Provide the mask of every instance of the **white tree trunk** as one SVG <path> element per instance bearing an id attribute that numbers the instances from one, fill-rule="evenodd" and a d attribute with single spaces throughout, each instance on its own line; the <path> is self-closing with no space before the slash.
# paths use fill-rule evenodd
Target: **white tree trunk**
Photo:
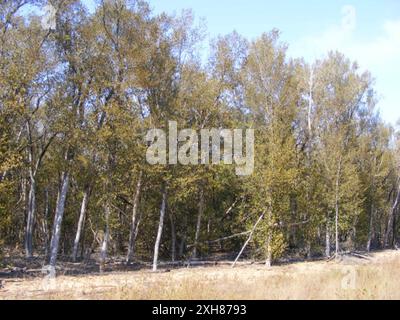
<path id="1" fill-rule="evenodd" d="M 28 203 L 26 224 L 25 237 L 25 252 L 26 258 L 31 258 L 33 254 L 33 231 L 34 219 L 36 208 L 36 200 L 35 196 L 36 190 L 36 186 L 35 173 L 33 167 L 33 160 L 34 154 L 32 143 L 32 138 L 31 134 L 30 125 L 28 121 L 26 124 L 28 135 L 29 146 L 28 151 L 29 171 L 30 187 L 28 197 Z"/>
<path id="2" fill-rule="evenodd" d="M 157 271 L 158 263 L 159 249 L 161 241 L 162 234 L 166 209 L 166 205 L 167 197 L 166 187 L 164 186 L 162 197 L 162 202 L 160 212 L 160 218 L 157 236 L 154 249 L 153 268 L 153 272 Z"/>
<path id="3" fill-rule="evenodd" d="M 108 246 L 110 234 L 109 224 L 110 212 L 110 208 L 108 204 L 106 204 L 105 209 L 105 224 L 106 222 L 104 236 L 101 247 L 100 256 L 100 271 L 101 273 L 105 271 L 105 267 L 106 263 Z"/>
<path id="4" fill-rule="evenodd" d="M 272 244 L 271 246 L 272 238 L 272 223 L 271 218 L 272 220 L 272 213 L 270 208 L 268 211 L 268 234 L 266 244 L 267 255 L 265 264 L 267 268 L 270 268 L 272 265 Z"/>
<path id="5" fill-rule="evenodd" d="M 76 262 L 78 252 L 79 244 L 82 232 L 84 226 L 84 222 L 86 217 L 86 213 L 89 195 L 90 189 L 89 191 L 89 187 L 85 189 L 81 205 L 80 213 L 78 223 L 76 234 L 74 242 L 72 257 L 73 262 Z"/>
<path id="6" fill-rule="evenodd" d="M 3 180 L 3 178 L 4 180 L 7 174 L 7 171 L 5 171 L 1 173 L 0 176 L 0 182 L 4 181 Z"/>
<path id="7" fill-rule="evenodd" d="M 34 152 L 30 126 L 29 121 L 26 124 L 28 135 L 29 146 L 28 151 L 29 171 L 30 187 L 28 199 L 28 208 L 26 225 L 25 244 L 25 252 L 27 258 L 31 258 L 33 254 L 33 231 L 35 222 L 36 206 L 36 175 L 39 169 L 42 160 L 53 138 L 50 139 L 46 145 L 42 150 L 40 155 L 37 160 L 35 166 L 33 162 Z"/>
<path id="8" fill-rule="evenodd" d="M 49 237 L 48 223 L 49 209 L 49 195 L 48 190 L 46 187 L 45 194 L 45 201 L 44 215 L 42 223 L 42 226 L 44 238 L 45 256 L 47 260 L 48 255 Z"/>
<path id="9" fill-rule="evenodd" d="M 126 261 L 128 265 L 132 260 L 134 256 L 134 251 L 135 241 L 137 234 L 136 229 L 137 231 L 137 223 L 138 225 L 137 218 L 138 214 L 137 214 L 139 203 L 141 189 L 143 172 L 140 172 L 136 188 L 133 205 L 132 214 L 132 218 L 130 234 L 129 238 L 128 251 Z"/>
<path id="10" fill-rule="evenodd" d="M 23 177 L 21 180 L 21 198 L 23 217 L 20 219 L 23 219 L 23 221 L 26 221 L 27 217 L 27 209 L 28 211 L 27 204 L 27 182 L 26 178 Z M 20 228 L 18 232 L 18 238 L 20 241 L 24 241 L 26 238 L 26 230 L 25 230 L 22 228 Z"/>
<path id="11" fill-rule="evenodd" d="M 271 232 L 270 230 L 268 234 L 267 245 L 267 256 L 265 265 L 268 269 L 269 268 L 272 266 L 272 258 L 271 241 Z"/>
<path id="12" fill-rule="evenodd" d="M 27 220 L 25 240 L 25 250 L 26 258 L 31 258 L 33 254 L 33 229 L 36 210 L 36 181 L 32 169 L 30 169 L 30 188 L 28 198 L 28 205 Z"/>
<path id="13" fill-rule="evenodd" d="M 338 169 L 336 179 L 335 200 L 335 255 L 337 259 L 339 256 L 340 247 L 339 240 L 339 198 L 340 178 L 342 162 L 342 159 L 340 158 L 338 166 Z"/>
<path id="14" fill-rule="evenodd" d="M 329 217 L 327 216 L 326 226 L 325 243 L 325 254 L 326 258 L 330 258 L 331 254 L 330 247 L 330 232 L 329 221 Z"/>
<path id="15" fill-rule="evenodd" d="M 339 207 L 337 202 L 336 201 L 335 210 L 335 254 L 337 258 L 339 255 Z"/>
<path id="16" fill-rule="evenodd" d="M 203 216 L 204 210 L 204 193 L 203 189 L 200 190 L 199 201 L 198 214 L 196 227 L 195 240 L 194 246 L 193 257 L 194 258 L 196 259 L 198 254 L 198 243 L 200 235 L 201 227 L 201 221 Z"/>
<path id="17" fill-rule="evenodd" d="M 400 183 L 399 185 L 396 197 L 393 205 L 389 213 L 389 218 L 387 228 L 385 235 L 385 240 L 384 238 L 385 245 L 386 247 L 390 246 L 390 240 L 392 233 L 393 235 L 393 240 L 395 236 L 393 233 L 395 217 L 395 212 L 400 203 Z"/>
<path id="18" fill-rule="evenodd" d="M 57 259 L 61 229 L 65 207 L 65 203 L 68 191 L 69 183 L 69 172 L 65 172 L 62 176 L 62 180 L 61 189 L 58 195 L 55 216 L 53 226 L 53 230 L 50 247 L 50 276 L 55 278 L 56 274 L 56 270 L 55 270 Z"/>
<path id="19" fill-rule="evenodd" d="M 313 102 L 313 97 L 314 77 L 314 70 L 312 66 L 311 68 L 309 82 L 309 95 L 308 114 L 307 119 L 308 125 L 309 139 L 313 138 L 312 137 L 312 116 L 313 108 L 312 110 Z"/>

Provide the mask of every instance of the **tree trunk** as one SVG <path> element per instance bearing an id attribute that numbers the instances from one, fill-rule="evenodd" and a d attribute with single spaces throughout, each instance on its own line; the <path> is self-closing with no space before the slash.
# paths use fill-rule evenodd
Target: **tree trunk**
<path id="1" fill-rule="evenodd" d="M 336 200 L 335 209 L 335 254 L 337 258 L 339 254 L 339 208 L 338 203 Z"/>
<path id="2" fill-rule="evenodd" d="M 35 173 L 33 167 L 33 162 L 34 152 L 32 144 L 32 138 L 30 126 L 29 121 L 26 124 L 28 136 L 29 145 L 28 152 L 29 170 L 30 188 L 28 198 L 28 203 L 25 236 L 25 254 L 28 259 L 32 257 L 33 253 L 33 231 L 34 219 L 36 208 L 36 186 Z"/>
<path id="3" fill-rule="evenodd" d="M 340 179 L 342 160 L 341 158 L 340 158 L 338 166 L 337 176 L 336 177 L 335 198 L 335 254 L 336 258 L 338 258 L 340 249 L 339 244 L 339 197 Z"/>
<path id="4" fill-rule="evenodd" d="M 398 249 L 397 244 L 397 239 L 396 228 L 397 218 L 396 214 L 394 214 L 393 223 L 393 236 L 391 245 L 393 247 L 391 248 Z"/>
<path id="5" fill-rule="evenodd" d="M 306 259 L 311 259 L 312 257 L 312 249 L 311 251 L 312 247 L 311 240 L 308 239 L 306 242 Z"/>
<path id="6" fill-rule="evenodd" d="M 74 243 L 72 257 L 73 262 L 76 262 L 78 252 L 79 244 L 83 228 L 86 215 L 87 205 L 90 191 L 90 187 L 87 187 L 84 192 L 83 198 L 82 200 L 80 212 L 77 229 L 75 238 Z"/>
<path id="7" fill-rule="evenodd" d="M 36 210 L 36 182 L 33 171 L 34 170 L 30 169 L 30 188 L 28 198 L 28 205 L 27 220 L 25 240 L 25 250 L 26 258 L 31 258 L 33 254 L 33 231 L 34 221 Z"/>
<path id="8" fill-rule="evenodd" d="M 395 225 L 394 223 L 395 217 L 395 213 L 397 208 L 400 203 L 400 185 L 399 183 L 398 191 L 393 205 L 391 209 L 389 214 L 389 218 L 387 228 L 385 235 L 384 242 L 385 247 L 391 246 L 390 245 L 391 234 L 392 235 L 393 235 L 392 239 L 394 239 L 395 238 L 394 233 L 394 229 Z M 392 247 L 394 243 L 394 240 L 392 242 Z"/>
<path id="9" fill-rule="evenodd" d="M 100 273 L 102 273 L 105 271 L 105 267 L 106 263 L 108 246 L 110 234 L 109 224 L 110 212 L 110 208 L 108 204 L 106 204 L 104 209 L 105 211 L 105 229 L 104 236 L 101 247 L 100 256 Z"/>
<path id="10" fill-rule="evenodd" d="M 270 268 L 272 265 L 272 258 L 271 241 L 271 231 L 269 231 L 266 245 L 267 254 L 265 266 L 268 268 Z"/>
<path id="11" fill-rule="evenodd" d="M 325 246 L 325 254 L 326 258 L 330 258 L 331 254 L 330 249 L 330 233 L 329 222 L 329 218 L 327 215 L 326 228 Z"/>
<path id="12" fill-rule="evenodd" d="M 309 138 L 309 142 L 312 140 L 312 116 L 313 108 L 312 110 L 313 102 L 314 102 L 313 99 L 314 79 L 314 70 L 312 66 L 310 71 L 309 86 L 309 100 L 307 116 L 308 132 Z M 308 155 L 311 150 L 311 148 L 310 143 L 309 144 L 308 149 Z"/>
<path id="13" fill-rule="evenodd" d="M 267 268 L 270 268 L 272 265 L 272 248 L 271 244 L 272 238 L 272 223 L 271 219 L 272 219 L 271 205 L 270 208 L 268 211 L 268 222 L 267 220 L 268 226 L 268 234 L 266 242 L 266 262 L 265 264 Z"/>
<path id="14" fill-rule="evenodd" d="M 140 172 L 136 188 L 135 196 L 134 197 L 132 213 L 132 218 L 130 234 L 129 238 L 128 251 L 126 261 L 127 265 L 128 264 L 132 261 L 134 254 L 134 248 L 136 235 L 137 223 L 137 214 L 139 203 L 141 189 L 143 172 Z"/>
<path id="15" fill-rule="evenodd" d="M 135 232 L 134 236 L 133 249 L 135 246 L 136 240 L 138 236 L 139 230 L 139 228 L 141 221 L 143 213 L 141 212 L 140 212 L 137 223 L 136 224 Z M 135 255 L 133 254 L 132 260 L 133 259 Z"/>
<path id="16" fill-rule="evenodd" d="M 26 178 L 23 177 L 21 180 L 21 198 L 20 200 L 22 204 L 22 210 L 21 208 L 22 215 L 20 221 L 22 221 L 22 224 L 24 224 L 27 218 L 27 209 L 28 211 L 27 204 L 27 182 Z M 26 238 L 26 230 L 22 227 L 17 229 L 17 235 L 19 244 L 20 243 L 24 243 Z"/>
<path id="17" fill-rule="evenodd" d="M 46 187 L 45 194 L 45 202 L 44 215 L 42 224 L 44 239 L 45 254 L 46 260 L 48 256 L 49 236 L 48 224 L 49 208 L 49 195 L 48 190 Z"/>
<path id="18" fill-rule="evenodd" d="M 187 235 L 183 234 L 180 240 L 179 247 L 179 257 L 182 258 L 184 256 L 185 252 L 186 244 L 185 246 L 186 242 L 186 236 Z"/>
<path id="19" fill-rule="evenodd" d="M 374 223 L 373 225 L 374 219 L 374 210 L 375 212 L 374 204 L 372 204 L 371 207 L 370 215 L 369 228 L 368 238 L 366 250 L 368 251 L 366 252 L 370 252 L 371 250 L 372 241 L 374 237 Z"/>
<path id="20" fill-rule="evenodd" d="M 162 202 L 160 212 L 160 218 L 158 230 L 154 249 L 153 268 L 153 272 L 157 271 L 158 263 L 159 249 L 161 241 L 162 234 L 163 228 L 166 209 L 167 193 L 165 184 L 162 193 Z"/>
<path id="21" fill-rule="evenodd" d="M 186 250 L 187 230 L 187 215 L 184 215 L 183 220 L 183 228 L 182 233 L 180 238 L 179 249 L 179 258 L 181 259 L 184 257 Z"/>
<path id="22" fill-rule="evenodd" d="M 29 170 L 30 188 L 28 200 L 27 222 L 25 240 L 25 252 L 27 258 L 31 258 L 33 254 L 33 231 L 35 222 L 36 206 L 36 176 L 42 160 L 53 138 L 51 138 L 41 152 L 40 156 L 39 156 L 35 165 L 33 164 L 34 152 L 30 124 L 27 120 L 26 126 L 28 134 L 28 138 L 29 144 L 28 152 Z"/>
<path id="23" fill-rule="evenodd" d="M 171 261 L 174 262 L 175 262 L 176 258 L 176 231 L 174 217 L 172 213 L 172 211 L 169 215 L 171 228 Z"/>
<path id="24" fill-rule="evenodd" d="M 194 246 L 193 257 L 194 258 L 196 259 L 198 254 L 198 243 L 200 235 L 201 227 L 201 221 L 203 216 L 204 210 L 204 193 L 203 188 L 201 188 L 199 196 L 199 201 L 198 214 L 196 227 L 195 240 Z"/>
<path id="25" fill-rule="evenodd" d="M 53 226 L 53 230 L 50 247 L 50 277 L 56 277 L 56 272 L 55 268 L 56 266 L 59 243 L 61 233 L 61 229 L 65 207 L 65 203 L 68 191 L 69 183 L 69 172 L 62 173 L 62 180 L 61 189 L 58 196 L 56 209 L 54 221 Z"/>
<path id="26" fill-rule="evenodd" d="M 6 177 L 8 172 L 6 171 L 5 171 L 1 173 L 0 176 L 0 184 L 3 180 L 4 178 L 5 180 L 5 176 Z"/>

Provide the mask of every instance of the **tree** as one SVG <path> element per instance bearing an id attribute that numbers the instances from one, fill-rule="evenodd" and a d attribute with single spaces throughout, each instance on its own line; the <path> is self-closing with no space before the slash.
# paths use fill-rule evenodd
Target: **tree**
<path id="1" fill-rule="evenodd" d="M 251 122 L 257 131 L 256 150 L 256 164 L 255 173 L 248 179 L 245 194 L 249 201 L 249 208 L 257 218 L 262 212 L 266 212 L 264 220 L 255 236 L 257 246 L 264 247 L 266 265 L 270 266 L 274 258 L 278 258 L 283 252 L 285 248 L 284 236 L 280 226 L 288 221 L 290 213 L 290 190 L 294 190 L 294 185 L 298 172 L 296 166 L 296 151 L 293 127 L 296 115 L 296 103 L 299 99 L 297 87 L 297 81 L 294 75 L 295 63 L 286 61 L 286 48 L 278 42 L 279 33 L 276 31 L 264 35 L 250 45 L 249 53 L 244 69 L 243 78 L 245 82 L 246 102 L 250 109 L 252 114 Z"/>
<path id="2" fill-rule="evenodd" d="M 356 163 L 358 144 L 358 136 L 356 130 L 356 124 L 364 105 L 368 104 L 369 100 L 368 95 L 371 82 L 370 74 L 366 73 L 359 75 L 357 71 L 358 66 L 349 62 L 343 55 L 336 53 L 330 53 L 327 59 L 321 63 L 319 72 L 321 91 L 315 99 L 318 110 L 318 138 L 320 142 L 318 149 L 318 157 L 322 172 L 326 182 L 326 206 L 328 210 L 326 223 L 327 227 L 327 240 L 332 220 L 334 216 L 335 244 L 335 255 L 339 256 L 340 246 L 340 229 L 347 231 L 361 211 L 362 199 L 361 189 Z M 327 254 L 329 250 L 327 241 Z"/>

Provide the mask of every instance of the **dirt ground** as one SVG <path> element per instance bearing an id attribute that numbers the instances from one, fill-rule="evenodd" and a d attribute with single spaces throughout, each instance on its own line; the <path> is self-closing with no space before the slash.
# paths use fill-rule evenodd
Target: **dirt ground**
<path id="1" fill-rule="evenodd" d="M 55 279 L 48 279 L 44 276 L 1 278 L 0 299 L 162 299 L 186 299 L 190 300 L 201 299 L 245 299 L 325 299 L 400 299 L 400 251 L 384 251 L 365 255 L 347 255 L 336 261 L 303 262 L 266 268 L 263 264 L 241 265 L 233 268 L 228 263 L 216 266 L 200 267 L 184 267 L 153 273 L 146 269 L 135 271 L 115 271 L 101 275 L 95 274 L 85 274 L 60 276 Z"/>

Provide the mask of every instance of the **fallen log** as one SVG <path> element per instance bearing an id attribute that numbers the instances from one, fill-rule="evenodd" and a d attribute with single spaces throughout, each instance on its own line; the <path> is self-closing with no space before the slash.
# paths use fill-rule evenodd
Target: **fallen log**
<path id="1" fill-rule="evenodd" d="M 214 240 L 208 241 L 204 241 L 197 244 L 209 244 L 216 243 L 227 240 L 238 237 L 251 233 L 251 231 L 248 231 L 244 232 L 236 234 L 229 236 Z M 195 246 L 195 244 L 191 244 L 186 247 L 190 248 Z"/>

